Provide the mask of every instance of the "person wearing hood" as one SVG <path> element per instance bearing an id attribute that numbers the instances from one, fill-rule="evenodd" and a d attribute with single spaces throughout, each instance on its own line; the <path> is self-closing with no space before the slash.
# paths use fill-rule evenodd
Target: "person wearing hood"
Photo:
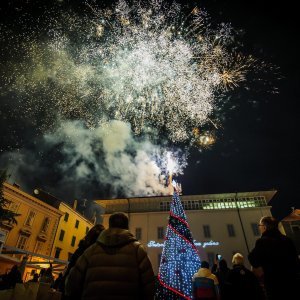
<path id="1" fill-rule="evenodd" d="M 296 248 L 291 239 L 281 233 L 278 228 L 278 221 L 272 217 L 268 216 L 265 216 L 260 219 L 259 226 L 261 233 L 261 237 L 256 242 L 254 249 L 248 254 L 248 259 L 253 268 L 253 270 L 256 274 L 260 273 L 262 278 L 268 299 L 295 299 L 294 294 L 296 287 L 297 268 L 299 267 L 299 263 Z"/>
<path id="2" fill-rule="evenodd" d="M 102 231 L 96 243 L 89 247 L 79 258 L 67 277 L 65 285 L 65 292 L 71 299 L 94 300 L 98 299 L 117 300 L 154 299 L 154 275 L 151 263 L 144 248 L 130 232 L 128 229 L 128 217 L 123 213 L 113 213 L 109 219 L 109 228 Z"/>
<path id="3" fill-rule="evenodd" d="M 193 278 L 194 294 L 194 298 L 192 299 L 209 299 L 213 300 L 215 299 L 219 299 L 219 289 L 218 287 L 219 283 L 217 278 L 216 275 L 212 274 L 209 268 L 209 263 L 206 261 L 202 261 L 200 267 L 200 268 L 197 273 L 194 274 Z M 209 279 L 207 281 L 203 281 L 203 278 Z"/>

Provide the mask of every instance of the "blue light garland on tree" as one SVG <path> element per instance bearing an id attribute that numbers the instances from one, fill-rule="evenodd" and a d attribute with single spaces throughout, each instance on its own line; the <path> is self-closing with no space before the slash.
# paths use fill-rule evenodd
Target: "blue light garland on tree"
<path id="1" fill-rule="evenodd" d="M 193 242 L 193 240 L 187 220 L 186 215 L 179 197 L 178 193 L 174 192 L 170 209 L 170 215 L 162 254 L 160 264 L 158 276 L 158 286 L 156 292 L 156 299 L 172 300 L 183 299 L 192 299 L 192 276 L 197 272 L 200 267 L 200 260 L 197 249 Z"/>

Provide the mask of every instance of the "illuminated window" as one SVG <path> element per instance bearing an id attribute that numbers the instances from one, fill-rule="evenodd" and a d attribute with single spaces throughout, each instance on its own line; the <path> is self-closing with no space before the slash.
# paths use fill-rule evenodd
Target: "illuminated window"
<path id="1" fill-rule="evenodd" d="M 79 220 L 76 220 L 75 224 L 75 228 L 78 228 L 79 226 Z"/>
<path id="2" fill-rule="evenodd" d="M 59 258 L 60 254 L 62 249 L 58 247 L 55 249 L 55 255 L 54 256 L 55 258 Z"/>
<path id="3" fill-rule="evenodd" d="M 157 229 L 157 233 L 158 239 L 163 239 L 164 237 L 164 228 L 162 227 L 158 227 Z"/>
<path id="4" fill-rule="evenodd" d="M 258 225 L 257 223 L 251 223 L 251 226 L 254 236 L 259 236 L 260 234 L 259 230 Z"/>
<path id="5" fill-rule="evenodd" d="M 233 224 L 227 224 L 227 228 L 229 237 L 234 237 L 235 236 L 235 232 Z"/>
<path id="6" fill-rule="evenodd" d="M 47 217 L 46 217 L 43 222 L 41 230 L 42 232 L 46 233 L 49 227 L 50 221 L 51 220 Z"/>
<path id="7" fill-rule="evenodd" d="M 25 225 L 30 226 L 32 226 L 34 220 L 35 214 L 35 212 L 31 211 L 30 211 L 28 215 L 26 220 Z"/>
<path id="8" fill-rule="evenodd" d="M 69 214 L 66 212 L 64 216 L 64 221 L 67 222 L 69 217 Z"/>
<path id="9" fill-rule="evenodd" d="M 17 248 L 21 249 L 25 249 L 26 247 L 27 241 L 28 239 L 29 238 L 23 235 L 21 235 L 20 234 L 19 239 L 17 243 Z"/>
<path id="10" fill-rule="evenodd" d="M 142 229 L 140 228 L 136 228 L 136 232 L 135 236 L 136 234 L 136 239 L 139 240 L 143 239 L 142 238 Z"/>
<path id="11" fill-rule="evenodd" d="M 210 226 L 208 225 L 203 225 L 204 237 L 206 238 L 210 238 L 211 236 L 210 230 Z"/>
<path id="12" fill-rule="evenodd" d="M 75 236 L 72 236 L 71 245 L 73 248 L 75 246 L 76 238 Z"/>
<path id="13" fill-rule="evenodd" d="M 62 241 L 63 241 L 65 233 L 64 229 L 63 231 L 62 229 L 60 232 L 59 240 Z"/>

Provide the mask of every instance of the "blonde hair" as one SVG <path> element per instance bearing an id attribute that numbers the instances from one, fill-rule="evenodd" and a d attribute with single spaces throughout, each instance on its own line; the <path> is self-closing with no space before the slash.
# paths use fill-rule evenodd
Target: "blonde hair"
<path id="1" fill-rule="evenodd" d="M 236 253 L 235 255 L 234 253 L 232 260 L 232 264 L 239 265 L 243 265 L 244 263 L 244 258 L 242 254 L 238 253 Z"/>

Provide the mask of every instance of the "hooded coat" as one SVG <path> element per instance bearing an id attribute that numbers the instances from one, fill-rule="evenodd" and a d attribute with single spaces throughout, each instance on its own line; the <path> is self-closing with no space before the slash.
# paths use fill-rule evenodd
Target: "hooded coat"
<path id="1" fill-rule="evenodd" d="M 208 268 L 203 268 L 203 267 L 198 270 L 198 272 L 194 274 L 193 279 L 193 299 L 205 299 L 210 300 L 208 299 L 214 300 L 219 299 L 218 297 L 219 293 L 218 286 L 218 281 L 217 277 L 213 274 L 211 272 Z M 209 279 L 209 283 L 208 281 L 203 279 Z M 200 280 L 201 282 L 198 281 Z"/>
<path id="2" fill-rule="evenodd" d="M 213 280 L 215 285 L 218 285 L 219 283 L 217 277 L 213 274 L 212 274 L 210 270 L 206 268 L 200 268 L 197 273 L 194 274 L 193 278 L 200 277 L 205 277 Z"/>
<path id="3" fill-rule="evenodd" d="M 89 247 L 79 258 L 66 279 L 65 293 L 72 299 L 93 300 L 99 299 L 112 300 L 154 299 L 154 275 L 152 266 L 146 252 L 143 247 L 133 236 L 128 230 L 116 228 L 110 228 L 103 231 L 100 235 L 96 243 Z"/>

